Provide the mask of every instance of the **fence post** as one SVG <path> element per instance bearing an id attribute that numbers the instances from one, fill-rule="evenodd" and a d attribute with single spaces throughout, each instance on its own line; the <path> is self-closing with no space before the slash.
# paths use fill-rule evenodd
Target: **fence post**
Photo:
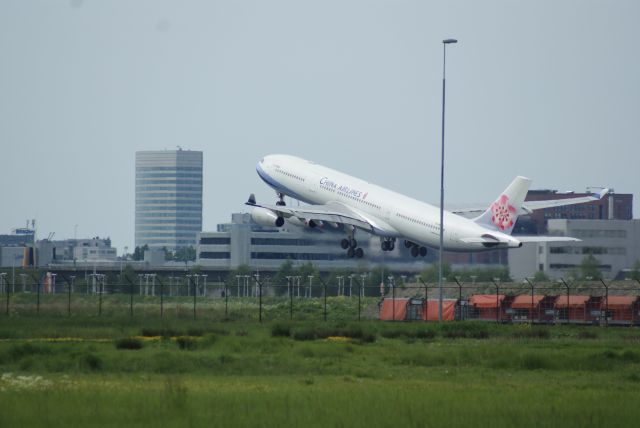
<path id="1" fill-rule="evenodd" d="M 492 281 L 496 288 L 496 323 L 500 323 L 500 318 L 501 310 L 499 298 L 499 285 L 496 281 L 495 279 L 490 280 Z"/>
<path id="2" fill-rule="evenodd" d="M 164 290 L 163 283 L 160 279 L 159 277 L 154 278 L 157 279 L 160 285 L 160 317 L 163 318 L 163 306 Z"/>
<path id="3" fill-rule="evenodd" d="M 259 280 L 258 275 L 254 275 L 254 278 L 258 285 L 259 301 L 259 322 L 262 323 L 262 282 Z"/>
<path id="4" fill-rule="evenodd" d="M 358 321 L 361 321 L 361 283 L 355 278 L 355 274 L 350 277 L 350 280 L 355 280 L 358 286 Z"/>
<path id="5" fill-rule="evenodd" d="M 427 283 L 423 281 L 423 279 L 419 276 L 417 276 L 417 279 L 424 285 L 425 293 L 425 322 L 429 321 L 428 320 L 428 287 Z"/>
<path id="6" fill-rule="evenodd" d="M 570 324 L 571 318 L 570 319 L 571 314 L 570 299 L 570 285 L 565 282 L 563 278 L 560 278 L 561 282 L 563 283 L 566 288 L 567 292 L 567 324 Z"/>
<path id="7" fill-rule="evenodd" d="M 395 316 L 395 285 L 389 279 L 390 284 L 392 288 L 392 320 L 395 321 L 396 321 Z"/>
<path id="8" fill-rule="evenodd" d="M 133 317 L 133 302 L 134 286 L 133 282 L 129 279 L 128 275 L 125 272 L 124 278 L 129 282 L 130 288 L 130 317 Z"/>
<path id="9" fill-rule="evenodd" d="M 6 315 L 9 316 L 10 298 L 10 288 L 7 282 L 6 285 Z M 15 276 L 14 274 L 13 287 L 14 289 L 15 287 Z"/>
<path id="10" fill-rule="evenodd" d="M 525 277 L 525 281 L 530 285 L 531 289 L 531 300 L 530 319 L 530 324 L 533 324 L 533 318 L 534 298 L 534 285 L 529 279 Z"/>
<path id="11" fill-rule="evenodd" d="M 71 297 L 72 281 L 71 281 L 63 274 L 61 274 L 62 277 L 67 284 L 68 286 L 68 291 L 67 295 L 68 299 L 67 306 L 68 312 L 68 316 L 71 316 Z M 71 276 L 72 280 L 75 279 L 75 276 Z"/>
<path id="12" fill-rule="evenodd" d="M 37 282 L 37 314 L 39 314 L 40 308 L 40 282 L 38 278 L 31 275 L 32 279 Z"/>
<path id="13" fill-rule="evenodd" d="M 457 277 L 455 276 L 453 276 L 454 280 L 458 286 L 459 290 L 459 299 L 458 299 L 460 310 L 460 320 L 463 320 L 464 318 L 462 309 L 462 305 L 460 303 L 462 299 L 462 286 Z"/>
<path id="14" fill-rule="evenodd" d="M 191 280 L 192 276 L 189 276 L 189 280 L 193 286 L 193 319 L 195 320 L 197 319 L 196 310 L 196 302 L 197 296 L 196 289 L 196 285 L 194 281 Z"/>
<path id="15" fill-rule="evenodd" d="M 603 285 L 605 288 L 605 326 L 608 326 L 608 285 L 603 281 L 605 280 L 600 279 L 600 281 Z"/>
<path id="16" fill-rule="evenodd" d="M 229 279 L 228 277 L 227 279 L 224 283 L 225 304 L 225 319 L 228 319 L 228 290 L 227 283 Z"/>
<path id="17" fill-rule="evenodd" d="M 294 319 L 293 318 L 293 287 L 294 285 L 292 281 L 291 280 L 292 277 L 288 277 L 287 279 L 288 281 L 290 301 L 290 320 Z"/>
<path id="18" fill-rule="evenodd" d="M 101 316 L 102 308 L 102 298 L 103 290 L 104 278 L 101 279 L 98 289 L 99 299 L 99 308 L 98 315 Z"/>
<path id="19" fill-rule="evenodd" d="M 318 279 L 319 279 L 323 286 L 323 297 L 324 301 L 323 308 L 323 318 L 326 323 L 327 319 L 327 286 L 325 282 L 321 277 L 319 274 Z"/>

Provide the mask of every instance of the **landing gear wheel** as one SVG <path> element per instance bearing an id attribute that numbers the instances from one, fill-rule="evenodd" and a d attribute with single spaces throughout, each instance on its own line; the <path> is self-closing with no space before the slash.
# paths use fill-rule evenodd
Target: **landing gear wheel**
<path id="1" fill-rule="evenodd" d="M 393 251 L 395 247 L 395 243 L 392 241 L 390 241 L 388 245 L 388 251 Z"/>
<path id="2" fill-rule="evenodd" d="M 419 254 L 419 247 L 415 246 L 414 245 L 411 249 L 411 254 L 413 257 L 417 257 Z"/>
<path id="3" fill-rule="evenodd" d="M 427 248 L 425 247 L 420 247 L 419 252 L 419 253 L 421 257 L 425 257 L 427 254 Z"/>
<path id="4" fill-rule="evenodd" d="M 389 251 L 389 243 L 388 241 L 384 241 L 381 243 L 381 247 L 382 251 Z"/>
<path id="5" fill-rule="evenodd" d="M 349 240 L 347 239 L 342 239 L 340 244 L 342 249 L 346 249 L 349 248 L 350 244 Z"/>
<path id="6" fill-rule="evenodd" d="M 350 246 L 353 250 L 354 249 L 357 247 L 357 242 L 356 240 L 352 238 L 350 241 Z"/>
<path id="7" fill-rule="evenodd" d="M 355 252 L 354 248 L 349 248 L 347 252 L 347 256 L 350 258 L 353 258 L 355 254 Z"/>
<path id="8" fill-rule="evenodd" d="M 284 201 L 277 201 L 276 204 L 278 206 L 284 206 L 286 205 Z"/>
<path id="9" fill-rule="evenodd" d="M 413 243 L 407 240 L 405 240 L 404 243 L 405 248 L 410 248 L 413 244 Z"/>
<path id="10" fill-rule="evenodd" d="M 279 199 L 276 203 L 277 206 L 286 206 L 286 204 L 284 200 L 284 196 L 286 196 L 282 193 L 277 193 L 277 195 Z"/>
<path id="11" fill-rule="evenodd" d="M 362 248 L 357 248 L 355 251 L 355 256 L 358 258 L 362 258 L 364 256 L 364 252 Z"/>

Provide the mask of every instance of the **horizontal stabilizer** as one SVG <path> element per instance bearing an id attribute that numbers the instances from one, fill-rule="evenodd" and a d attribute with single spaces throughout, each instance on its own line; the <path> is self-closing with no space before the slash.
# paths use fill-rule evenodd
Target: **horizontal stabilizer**
<path id="1" fill-rule="evenodd" d="M 521 236 L 517 235 L 513 237 L 523 243 L 532 242 L 581 242 L 581 240 L 576 238 L 563 236 Z"/>

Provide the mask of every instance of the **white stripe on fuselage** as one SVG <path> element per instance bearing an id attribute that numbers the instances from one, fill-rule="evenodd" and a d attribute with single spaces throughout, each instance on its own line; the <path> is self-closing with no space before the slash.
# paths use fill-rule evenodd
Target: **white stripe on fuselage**
<path id="1" fill-rule="evenodd" d="M 288 155 L 269 155 L 262 159 L 258 165 L 271 179 L 279 184 L 282 188 L 277 190 L 294 197 L 300 197 L 304 200 L 313 204 L 322 205 L 332 202 L 338 202 L 384 221 L 397 231 L 397 235 L 413 242 L 434 248 L 439 247 L 439 208 L 351 176 L 300 158 Z M 488 250 L 480 243 L 461 242 L 461 238 L 480 237 L 484 234 L 489 233 L 504 241 L 516 241 L 508 235 L 485 229 L 470 220 L 449 212 L 444 211 L 444 249 L 452 251 L 477 251 Z"/>

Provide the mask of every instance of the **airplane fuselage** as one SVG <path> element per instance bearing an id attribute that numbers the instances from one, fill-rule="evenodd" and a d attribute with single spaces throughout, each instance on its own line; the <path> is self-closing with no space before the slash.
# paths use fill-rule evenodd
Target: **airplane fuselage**
<path id="1" fill-rule="evenodd" d="M 271 187 L 278 192 L 307 203 L 317 205 L 337 203 L 356 210 L 372 225 L 371 233 L 383 237 L 403 238 L 414 243 L 433 248 L 439 248 L 440 230 L 440 215 L 439 208 L 382 187 L 301 158 L 287 155 L 270 155 L 263 158 L 256 167 L 259 176 Z M 488 249 L 480 240 L 489 231 L 471 220 L 445 210 L 444 217 L 443 248 L 448 251 L 484 251 Z M 498 231 L 490 231 L 492 236 L 498 237 L 501 242 L 500 248 L 518 247 L 522 244 L 517 239 Z M 474 238 L 478 238 L 478 242 L 468 242 Z"/>

